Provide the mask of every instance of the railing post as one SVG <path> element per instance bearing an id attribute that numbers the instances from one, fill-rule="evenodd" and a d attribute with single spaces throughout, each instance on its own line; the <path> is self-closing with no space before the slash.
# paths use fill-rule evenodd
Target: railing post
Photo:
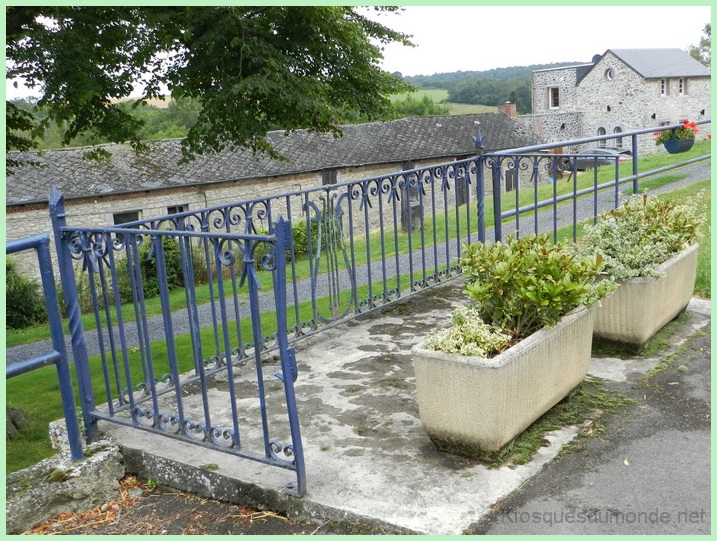
<path id="1" fill-rule="evenodd" d="M 484 244 L 486 239 L 485 228 L 485 185 L 484 172 L 485 160 L 482 155 L 477 158 L 476 164 L 477 176 L 476 180 L 477 184 L 476 188 L 478 220 L 478 241 Z"/>
<path id="2" fill-rule="evenodd" d="M 285 391 L 292 443 L 293 460 L 298 482 L 295 487 L 291 487 L 296 495 L 300 496 L 304 495 L 306 476 L 301 436 L 294 387 L 298 374 L 298 368 L 296 362 L 294 349 L 289 347 L 288 338 L 286 296 L 286 251 L 291 249 L 292 243 L 292 234 L 291 223 L 279 216 L 275 225 L 275 233 L 276 237 L 275 254 L 274 291 L 277 322 L 277 338 L 282 369 L 281 375 L 277 374 L 283 382 Z"/>
<path id="3" fill-rule="evenodd" d="M 637 194 L 639 189 L 638 185 L 639 183 L 638 175 L 639 171 L 638 164 L 638 152 L 637 135 L 633 134 L 631 137 L 632 151 L 632 160 L 633 186 L 633 194 Z"/>
<path id="4" fill-rule="evenodd" d="M 61 228 L 66 225 L 66 218 L 63 197 L 53 185 L 49 198 L 49 207 L 54 236 L 62 287 L 69 323 L 73 355 L 77 377 L 80 402 L 87 441 L 91 443 L 97 436 L 97 421 L 90 414 L 95 408 L 88 357 L 80 311 L 72 261 L 69 255 L 66 243 L 62 235 Z"/>
<path id="5" fill-rule="evenodd" d="M 502 240 L 501 197 L 501 186 L 500 182 L 501 178 L 501 173 L 500 169 L 501 159 L 494 156 L 490 159 L 492 171 L 493 208 L 494 218 L 494 237 L 496 242 L 501 241 Z"/>

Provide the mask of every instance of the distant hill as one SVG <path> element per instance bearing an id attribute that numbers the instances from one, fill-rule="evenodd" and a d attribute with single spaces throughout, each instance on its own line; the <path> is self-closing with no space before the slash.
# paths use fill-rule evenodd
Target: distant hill
<path id="1" fill-rule="evenodd" d="M 480 71 L 461 71 L 428 75 L 404 76 L 404 80 L 424 88 L 438 88 L 447 89 L 452 85 L 472 79 L 478 79 L 489 78 L 498 80 L 518 77 L 531 76 L 533 71 L 537 70 L 555 68 L 585 63 L 580 61 L 574 62 L 566 62 L 546 64 L 540 64 L 525 66 L 517 66 Z"/>

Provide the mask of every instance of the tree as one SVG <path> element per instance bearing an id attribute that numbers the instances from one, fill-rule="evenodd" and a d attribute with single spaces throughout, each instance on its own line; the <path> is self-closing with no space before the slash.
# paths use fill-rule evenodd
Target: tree
<path id="1" fill-rule="evenodd" d="M 60 6 L 7 7 L 6 79 L 23 78 L 31 88 L 42 91 L 37 105 L 46 111 L 50 120 L 64 127 L 63 144 L 91 131 L 111 142 L 128 142 L 139 151 L 145 149 L 140 137 L 143 121 L 115 103 L 141 86 L 143 94 L 135 106 L 169 91 L 174 99 L 188 99 L 198 104 L 199 111 L 182 142 L 183 159 L 192 160 L 195 155 L 243 146 L 279 157 L 264 137 L 270 129 L 304 129 L 341 135 L 338 124 L 358 118 L 378 119 L 392 111 L 388 95 L 407 91 L 412 86 L 380 69 L 381 47 L 391 41 L 411 45 L 407 37 L 361 15 L 358 8 L 333 6 L 128 7 Z M 28 113 L 10 105 L 7 120 L 8 149 L 32 149 L 43 126 Z M 373 9 L 395 11 L 396 7 L 377 7 Z"/>
<path id="2" fill-rule="evenodd" d="M 424 94 L 421 99 L 415 98 L 408 94 L 403 100 L 399 100 L 393 103 L 394 109 L 399 116 L 432 116 L 449 115 L 449 110 L 447 106 L 437 104 L 430 98 Z"/>
<path id="3" fill-rule="evenodd" d="M 707 23 L 703 30 L 703 34 L 698 45 L 689 47 L 688 51 L 691 56 L 706 66 L 711 67 L 711 23 Z"/>

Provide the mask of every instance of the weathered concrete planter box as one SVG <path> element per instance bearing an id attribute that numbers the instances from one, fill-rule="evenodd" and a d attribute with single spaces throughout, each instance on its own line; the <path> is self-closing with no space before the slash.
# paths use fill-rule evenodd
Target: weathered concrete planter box
<path id="1" fill-rule="evenodd" d="M 430 438 L 439 450 L 489 460 L 539 417 L 566 396 L 584 380 L 589 366 L 594 312 L 581 307 L 567 314 L 556 327 L 542 329 L 494 358 L 470 357 L 424 349 L 421 344 L 413 348 L 413 353 L 420 419 Z"/>
<path id="2" fill-rule="evenodd" d="M 602 301 L 602 306 L 596 306 L 594 336 L 596 340 L 627 344 L 638 350 L 666 324 L 680 314 L 690 301 L 695 285 L 698 254 L 698 245 L 694 244 L 659 266 L 660 277 L 640 277 L 622 281 L 618 287 Z"/>

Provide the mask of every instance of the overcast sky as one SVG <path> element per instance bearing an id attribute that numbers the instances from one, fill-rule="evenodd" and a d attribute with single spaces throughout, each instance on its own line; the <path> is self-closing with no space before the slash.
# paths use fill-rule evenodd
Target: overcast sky
<path id="1" fill-rule="evenodd" d="M 459 71 L 480 71 L 494 68 L 558 62 L 589 62 L 595 54 L 601 54 L 610 48 L 649 48 L 674 47 L 682 49 L 698 44 L 704 27 L 711 19 L 711 9 L 705 6 L 645 6 L 633 7 L 611 6 L 440 6 L 409 6 L 399 14 L 380 14 L 377 20 L 394 30 L 413 35 L 414 48 L 393 44 L 385 47 L 383 68 L 390 72 L 400 71 L 403 75 L 412 75 Z M 6 80 L 7 98 L 26 97 L 32 92 L 22 88 L 16 89 Z"/>
<path id="2" fill-rule="evenodd" d="M 685 48 L 698 44 L 703 28 L 711 19 L 711 9 L 705 6 L 642 6 L 638 7 L 606 6 L 593 7 L 579 6 L 409 6 L 400 14 L 382 15 L 377 19 L 390 28 L 413 35 L 414 48 L 391 44 L 384 51 L 384 68 L 391 72 L 398 71 L 405 75 L 412 75 L 459 71 L 480 71 L 494 68 L 568 61 L 589 62 L 595 54 L 601 54 L 612 48 Z"/>

